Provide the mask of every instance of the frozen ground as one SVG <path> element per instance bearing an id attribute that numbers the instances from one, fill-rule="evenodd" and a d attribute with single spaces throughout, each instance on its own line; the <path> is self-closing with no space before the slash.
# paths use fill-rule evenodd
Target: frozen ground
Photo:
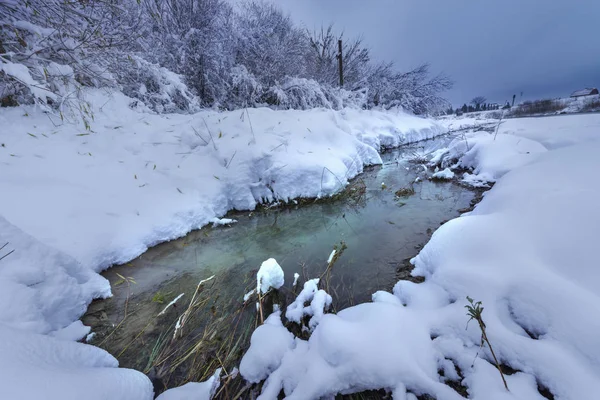
<path id="1" fill-rule="evenodd" d="M 253 382 L 266 376 L 261 399 L 275 399 L 281 389 L 288 399 L 327 398 L 336 394 L 383 388 L 391 392 L 394 399 L 415 399 L 417 395 L 428 394 L 439 400 L 464 398 L 443 382 L 460 382 L 474 399 L 543 399 L 541 392 L 549 390 L 556 399 L 596 399 L 600 390 L 600 320 L 596 317 L 600 304 L 600 272 L 597 267 L 596 237 L 600 219 L 597 203 L 600 193 L 597 177 L 600 166 L 600 115 L 575 116 L 510 120 L 502 126 L 496 138 L 486 132 L 468 132 L 434 157 L 432 164 L 451 169 L 466 168 L 472 171 L 465 176 L 480 184 L 496 182 L 475 210 L 445 224 L 435 232 L 431 240 L 411 262 L 416 266 L 412 274 L 426 278 L 422 285 L 400 280 L 391 293 L 378 292 L 373 295 L 373 302 L 362 304 L 322 317 L 309 340 L 291 339 L 285 327 L 269 319 L 269 329 L 259 328 L 252 337 L 252 346 L 242 362 L 241 374 Z M 510 391 L 505 389 L 488 347 L 480 348 L 481 332 L 475 321 L 467 325 L 466 295 L 482 301 L 487 334 L 500 363 L 517 371 L 505 377 Z M 269 337 L 279 338 L 272 354 Z M 261 353 L 278 355 L 278 359 L 260 357 Z"/>
<path id="2" fill-rule="evenodd" d="M 48 115 L 33 107 L 4 108 L 0 109 L 0 238 L 0 257 L 15 250 L 0 262 L 0 328 L 0 398 L 76 398 L 85 390 L 86 398 L 147 399 L 153 395 L 149 380 L 139 372 L 115 369 L 117 361 L 101 349 L 73 342 L 85 337 L 90 331 L 77 320 L 93 298 L 110 296 L 109 283 L 96 273 L 109 266 L 133 259 L 154 244 L 179 237 L 206 224 L 234 223 L 219 219 L 230 209 L 252 209 L 260 201 L 286 201 L 296 197 L 327 196 L 341 189 L 349 179 L 361 172 L 364 165 L 380 163 L 379 149 L 437 136 L 446 130 L 435 122 L 400 113 L 352 110 L 273 111 L 265 108 L 223 113 L 207 111 L 192 115 L 157 115 L 129 109 L 129 99 L 117 93 L 110 97 L 100 92 L 89 92 L 90 108 L 82 111 L 90 122 L 89 129 L 75 116 L 63 115 L 75 123 L 62 123 L 60 117 Z M 212 389 L 212 383 L 179 391 L 188 395 L 191 389 Z"/>

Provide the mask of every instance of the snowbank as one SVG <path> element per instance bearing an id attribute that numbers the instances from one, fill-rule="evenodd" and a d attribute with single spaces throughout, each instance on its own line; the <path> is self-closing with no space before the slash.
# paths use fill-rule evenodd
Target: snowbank
<path id="1" fill-rule="evenodd" d="M 595 141 L 600 140 L 600 134 L 599 130 L 600 122 L 600 114 L 587 114 L 585 115 L 564 115 L 541 118 L 528 118 L 512 119 L 506 120 L 501 124 L 498 135 L 506 134 L 510 134 L 530 139 L 538 142 L 550 150 L 568 146 L 582 142 Z"/>
<path id="2" fill-rule="evenodd" d="M 232 209 L 253 209 L 258 202 L 330 195 L 338 191 L 366 165 L 382 162 L 377 151 L 381 148 L 433 137 L 445 131 L 436 123 L 409 115 L 359 110 L 341 110 L 274 111 L 266 108 L 221 113 L 206 111 L 192 115 L 156 115 L 135 112 L 128 107 L 129 99 L 118 93 L 108 99 L 103 93 L 90 94 L 92 104 L 105 105 L 95 109 L 90 131 L 79 125 L 54 126 L 49 116 L 31 107 L 0 110 L 1 169 L 0 184 L 3 189 L 0 205 L 3 216 L 13 224 L 42 242 L 72 256 L 86 266 L 99 270 L 135 258 L 150 246 L 179 237 L 208 223 Z"/>
<path id="3" fill-rule="evenodd" d="M 572 120 L 572 140 L 579 143 L 548 151 L 538 142 L 505 134 L 499 135 L 494 144 L 483 139 L 480 149 L 469 156 L 473 166 L 494 175 L 497 182 L 474 211 L 444 224 L 412 262 L 416 266 L 412 274 L 425 277 L 424 284 L 400 281 L 391 293 L 376 292 L 371 303 L 361 304 L 334 314 L 325 314 L 308 341 L 298 339 L 282 356 L 278 367 L 270 373 L 264 384 L 261 399 L 275 399 L 281 389 L 288 399 L 311 399 L 371 389 L 387 389 L 396 400 L 427 394 L 439 400 L 464 398 L 443 382 L 449 380 L 464 385 L 471 399 L 543 399 L 539 389 L 547 389 L 558 399 L 595 399 L 600 389 L 600 344 L 596 335 L 600 330 L 600 320 L 594 317 L 600 307 L 600 272 L 597 267 L 596 233 L 600 220 L 597 204 L 600 189 L 595 183 L 600 164 L 600 143 L 590 134 L 593 129 L 600 134 L 600 120 L 595 116 L 581 115 Z M 480 349 L 481 331 L 473 320 L 467 327 L 466 295 L 483 302 L 487 335 L 500 362 L 517 371 L 506 378 L 510 392 L 505 389 L 488 347 Z M 542 136 L 542 127 L 530 134 L 547 143 L 559 143 L 559 132 L 550 129 Z M 516 157 L 523 142 L 531 157 Z M 258 346 L 252 343 L 251 352 L 260 352 Z M 538 119 L 544 127 L 549 121 Z"/>
<path id="4" fill-rule="evenodd" d="M 463 137 L 457 137 L 450 145 L 447 153 L 450 160 L 458 160 L 456 166 L 473 170 L 478 180 L 494 182 L 508 172 L 516 168 L 527 164 L 536 159 L 538 155 L 548 150 L 538 142 L 519 136 L 502 134 L 496 135 L 481 131 L 467 134 Z"/>
<path id="5" fill-rule="evenodd" d="M 139 372 L 116 369 L 117 361 L 100 349 L 67 341 L 83 339 L 90 331 L 77 320 L 92 299 L 111 295 L 108 282 L 96 273 L 115 263 L 123 263 L 143 253 L 150 246 L 185 235 L 189 231 L 212 222 L 216 226 L 235 222 L 221 218 L 229 209 L 253 209 L 259 202 L 288 201 L 297 197 L 328 196 L 338 191 L 366 165 L 380 163 L 379 149 L 428 138 L 446 132 L 435 122 L 400 113 L 352 110 L 275 111 L 268 109 L 251 109 L 224 113 L 207 111 L 192 115 L 159 115 L 131 110 L 136 103 L 123 95 L 89 91 L 87 95 L 92 108 L 84 111 L 89 124 L 68 124 L 34 106 L 0 109 L 0 247 L 9 242 L 0 254 L 15 250 L 0 262 L 0 301 L 11 306 L 0 309 L 0 373 L 2 398 L 56 398 L 64 386 L 65 398 L 78 398 L 77 392 L 84 389 L 89 398 L 152 399 L 152 390 L 149 380 Z M 76 368 L 73 378 L 82 383 L 71 386 L 68 374 Z"/>

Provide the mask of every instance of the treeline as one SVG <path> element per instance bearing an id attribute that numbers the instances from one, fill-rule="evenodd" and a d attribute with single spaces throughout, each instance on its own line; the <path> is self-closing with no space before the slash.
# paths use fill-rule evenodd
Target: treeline
<path id="1" fill-rule="evenodd" d="M 508 102 L 502 107 L 496 103 L 489 103 L 485 97 L 481 96 L 476 96 L 478 97 L 473 98 L 467 106 L 466 102 L 462 107 L 458 107 L 455 109 L 451 106 L 445 111 L 446 115 L 450 115 L 455 113 L 458 115 L 466 113 L 484 111 L 489 111 L 503 109 L 508 109 L 512 106 Z"/>
<path id="2" fill-rule="evenodd" d="M 447 104 L 442 95 L 453 83 L 444 75 L 431 76 L 428 65 L 424 64 L 408 72 L 397 71 L 392 63 L 373 61 L 361 38 L 346 38 L 331 26 L 310 32 L 294 24 L 291 19 L 273 4 L 249 1 L 234 6 L 223 0 L 97 0 L 75 1 L 53 0 L 5 0 L 0 5 L 0 101 L 4 106 L 35 103 L 58 110 L 75 101 L 83 87 L 113 87 L 138 100 L 137 106 L 146 106 L 157 112 L 192 112 L 201 107 L 228 109 L 266 105 L 277 108 L 306 108 L 319 107 L 340 108 L 345 106 L 390 108 L 400 106 L 419 115 L 445 109 Z M 338 86 L 338 38 L 343 40 L 344 87 Z"/>

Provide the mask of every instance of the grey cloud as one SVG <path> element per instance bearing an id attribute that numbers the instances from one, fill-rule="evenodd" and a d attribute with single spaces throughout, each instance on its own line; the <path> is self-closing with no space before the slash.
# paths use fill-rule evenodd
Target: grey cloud
<path id="1" fill-rule="evenodd" d="M 394 61 L 399 68 L 408 69 L 424 62 L 431 63 L 433 71 L 444 71 L 456 81 L 455 88 L 447 95 L 455 105 L 467 102 L 476 95 L 482 95 L 493 101 L 502 102 L 523 91 L 525 98 L 556 97 L 568 95 L 572 90 L 588 86 L 600 86 L 600 0 L 507 0 L 503 1 L 473 0 L 403 0 L 399 1 L 383 0 L 373 1 L 361 0 L 272 0 L 291 14 L 293 19 L 311 29 L 331 22 L 351 36 L 363 34 L 365 42 L 372 51 L 374 58 Z"/>

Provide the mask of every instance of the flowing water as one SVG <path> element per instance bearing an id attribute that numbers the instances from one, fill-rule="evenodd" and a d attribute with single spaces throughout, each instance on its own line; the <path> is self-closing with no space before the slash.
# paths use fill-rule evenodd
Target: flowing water
<path id="1" fill-rule="evenodd" d="M 215 337 L 222 341 L 228 330 L 235 332 L 223 347 L 236 348 L 228 353 L 211 347 L 213 356 L 205 356 L 200 362 L 214 366 L 237 363 L 258 317 L 254 298 L 249 306 L 243 307 L 243 295 L 256 286 L 255 277 L 261 262 L 274 257 L 285 271 L 283 302 L 289 301 L 298 290 L 292 288 L 293 274 L 300 273 L 300 282 L 323 275 L 333 247 L 343 242 L 348 246 L 333 269 L 327 286 L 334 299 L 334 308 L 338 310 L 359 302 L 368 301 L 376 290 L 390 290 L 399 279 L 407 279 L 410 268 L 407 260 L 416 255 L 440 224 L 459 215 L 459 210 L 467 208 L 474 197 L 473 192 L 452 182 L 434 182 L 424 179 L 424 166 L 409 160 L 416 153 L 428 153 L 445 144 L 450 138 L 442 138 L 405 147 L 382 154 L 384 165 L 369 168 L 357 178 L 338 200 L 323 202 L 308 201 L 301 206 L 272 207 L 253 212 L 239 212 L 228 216 L 239 221 L 229 227 L 206 227 L 177 240 L 156 246 L 128 264 L 109 269 L 104 274 L 113 287 L 114 298 L 93 302 L 83 320 L 98 334 L 92 343 L 104 348 L 119 358 L 121 365 L 147 371 L 153 365 L 165 365 L 181 359 L 165 350 L 159 355 L 159 348 L 171 340 L 173 325 L 189 304 L 199 281 L 215 275 L 214 279 L 204 284 L 202 303 L 193 309 L 195 320 L 188 324 L 188 335 L 194 336 L 181 347 L 210 342 Z M 180 378 L 163 378 L 169 386 L 190 379 L 200 379 L 212 373 L 209 367 L 199 372 L 188 358 L 167 372 Z M 186 294 L 161 317 L 156 315 L 181 292 Z M 414 194 L 406 197 L 395 196 L 397 189 L 414 187 Z M 216 320 L 226 325 L 209 335 L 207 331 Z M 241 332 L 236 331 L 239 324 L 249 326 Z M 189 348 L 181 353 L 193 354 Z M 205 357 L 219 358 L 218 362 Z M 414 183 L 418 175 L 422 181 Z"/>

